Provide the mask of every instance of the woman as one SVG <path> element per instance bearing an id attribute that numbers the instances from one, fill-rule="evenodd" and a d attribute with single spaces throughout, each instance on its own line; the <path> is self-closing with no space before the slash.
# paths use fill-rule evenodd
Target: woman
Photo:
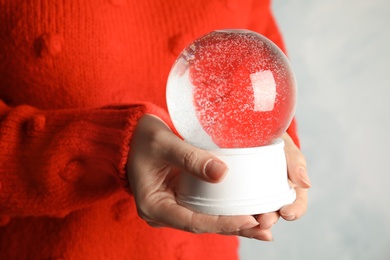
<path id="1" fill-rule="evenodd" d="M 297 147 L 295 121 L 284 136 L 290 180 L 297 186 L 297 201 L 279 211 L 258 216 L 219 217 L 197 214 L 177 205 L 170 180 L 176 168 L 184 168 L 196 176 L 207 181 L 218 182 L 225 174 L 226 166 L 212 155 L 185 143 L 172 133 L 165 102 L 165 83 L 172 63 L 183 48 L 194 39 L 215 29 L 228 28 L 245 28 L 264 34 L 283 49 L 282 40 L 270 10 L 270 2 L 257 0 L 205 1 L 194 0 L 144 1 L 123 0 L 19 1 L 5 0 L 0 3 L 0 220 L 0 259 L 237 259 L 237 237 L 212 234 L 217 233 L 255 238 L 261 240 L 273 240 L 270 229 L 280 216 L 288 220 L 298 219 L 305 211 L 307 203 L 306 190 L 310 185 L 303 156 Z"/>

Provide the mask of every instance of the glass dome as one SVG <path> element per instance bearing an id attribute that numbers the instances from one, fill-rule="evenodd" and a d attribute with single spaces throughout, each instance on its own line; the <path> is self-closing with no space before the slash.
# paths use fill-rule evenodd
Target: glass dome
<path id="1" fill-rule="evenodd" d="M 182 51 L 170 71 L 167 84 L 167 106 L 174 125 L 184 140 L 191 144 L 205 149 L 222 148 L 233 148 L 256 147 L 270 144 L 284 133 L 291 122 L 295 111 L 296 97 L 296 81 L 288 60 L 281 50 L 267 38 L 257 33 L 246 30 L 218 30 L 198 38 Z"/>

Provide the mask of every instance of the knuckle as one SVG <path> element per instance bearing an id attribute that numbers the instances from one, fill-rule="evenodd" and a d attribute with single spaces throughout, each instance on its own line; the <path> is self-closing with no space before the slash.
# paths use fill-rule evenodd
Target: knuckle
<path id="1" fill-rule="evenodd" d="M 302 150 L 297 150 L 293 152 L 293 154 L 297 161 L 300 161 L 298 162 L 302 163 L 306 164 L 306 160 L 305 157 L 301 151 Z"/>
<path id="2" fill-rule="evenodd" d="M 295 165 L 298 167 L 302 167 L 306 168 L 307 164 L 306 163 L 306 159 L 305 161 L 304 157 L 300 156 L 296 156 L 298 157 L 295 157 L 294 162 L 295 160 Z"/>
<path id="3" fill-rule="evenodd" d="M 288 161 L 293 162 L 294 165 L 306 167 L 307 163 L 306 164 L 306 160 L 302 152 L 298 149 L 296 150 L 292 150 L 286 151 L 286 157 Z"/>
<path id="4" fill-rule="evenodd" d="M 182 159 L 182 163 L 185 169 L 192 171 L 196 169 L 196 167 L 198 160 L 199 154 L 194 150 L 189 150 L 184 153 Z"/>
<path id="5" fill-rule="evenodd" d="M 188 224 L 189 225 L 184 226 L 183 230 L 196 234 L 200 234 L 205 233 L 207 232 L 202 228 L 200 228 L 204 226 L 202 224 L 197 217 L 198 215 L 197 213 L 193 213 L 191 217 L 191 219 Z"/>
<path id="6" fill-rule="evenodd" d="M 215 232 L 222 234 L 231 234 L 236 232 L 236 233 L 240 231 L 239 228 L 240 227 L 230 226 L 224 226 L 217 228 L 217 231 Z"/>
<path id="7" fill-rule="evenodd" d="M 143 220 L 147 222 L 150 222 L 151 220 L 147 211 L 144 207 L 137 206 L 137 212 L 139 217 Z"/>
<path id="8" fill-rule="evenodd" d="M 158 132 L 150 132 L 147 137 L 148 139 L 148 152 L 155 153 L 155 152 L 163 150 L 162 147 L 161 141 L 163 137 L 162 138 L 162 133 Z"/>
<path id="9" fill-rule="evenodd" d="M 297 204 L 299 207 L 297 211 L 299 216 L 301 216 L 306 213 L 307 209 L 307 205 L 306 201 L 300 200 L 296 202 L 298 203 Z"/>
<path id="10" fill-rule="evenodd" d="M 195 227 L 196 226 L 192 226 L 188 225 L 190 226 L 185 226 L 184 229 L 184 231 L 190 232 L 196 234 L 200 234 L 205 233 L 204 231 L 199 228 Z"/>
<path id="11" fill-rule="evenodd" d="M 295 158 L 300 158 L 302 157 L 303 159 L 303 155 L 302 152 L 298 149 L 288 149 L 287 152 L 291 156 Z"/>

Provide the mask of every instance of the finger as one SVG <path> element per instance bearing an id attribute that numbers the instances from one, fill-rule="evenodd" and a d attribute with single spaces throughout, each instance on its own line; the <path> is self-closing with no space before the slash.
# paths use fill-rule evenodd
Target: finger
<path id="1" fill-rule="evenodd" d="M 223 177 L 227 172 L 228 169 L 225 163 L 219 159 L 215 156 L 203 150 L 188 144 L 171 133 L 170 136 L 166 139 L 164 155 L 165 160 L 195 176 L 196 177 L 209 182 L 215 183 L 221 181 Z"/>
<path id="2" fill-rule="evenodd" d="M 161 119 L 146 114 L 138 123 L 132 143 L 137 144 L 137 140 L 148 140 L 147 145 L 138 145 L 138 150 L 147 149 L 146 153 L 151 154 L 156 158 L 160 159 L 154 161 L 160 162 L 161 159 L 176 166 L 203 180 L 210 182 L 219 182 L 226 173 L 227 171 L 227 166 L 219 159 L 215 156 L 201 149 L 192 146 L 182 140 L 173 133 Z M 148 162 L 149 167 L 150 166 L 156 167 L 153 163 Z M 145 125 L 147 126 L 146 131 L 141 131 Z M 139 134 L 143 138 L 136 138 Z M 156 166 L 160 168 L 160 163 Z"/>
<path id="3" fill-rule="evenodd" d="M 288 175 L 290 180 L 297 186 L 303 188 L 311 188 L 311 183 L 307 171 L 307 166 L 306 161 L 304 156 L 297 146 L 296 146 L 291 138 L 288 134 L 284 134 L 283 139 L 285 143 L 285 150 L 287 163 Z"/>
<path id="4" fill-rule="evenodd" d="M 146 221 L 146 223 L 150 226 L 154 228 L 159 228 L 166 227 L 166 226 L 156 222 L 150 221 Z"/>
<path id="5" fill-rule="evenodd" d="M 243 237 L 255 239 L 265 241 L 273 241 L 273 238 L 272 233 L 270 229 L 262 229 L 258 226 L 248 229 L 241 230 L 235 233 L 235 235 L 241 236 Z"/>
<path id="6" fill-rule="evenodd" d="M 284 206 L 279 212 L 282 217 L 284 219 L 289 221 L 298 219 L 306 212 L 307 208 L 308 199 L 307 197 L 308 189 L 296 188 L 297 197 L 294 203 Z"/>
<path id="7" fill-rule="evenodd" d="M 194 233 L 219 233 L 226 234 L 258 226 L 258 222 L 251 216 L 221 216 L 207 215 L 194 212 L 173 202 L 168 205 L 159 205 L 158 209 L 155 206 L 155 212 L 158 212 L 158 216 L 154 216 L 153 219 L 158 222 L 170 227 Z"/>
<path id="8" fill-rule="evenodd" d="M 278 221 L 279 217 L 279 213 L 277 212 L 272 212 L 263 214 L 257 216 L 257 221 L 259 224 L 260 228 L 264 230 L 269 229 Z"/>

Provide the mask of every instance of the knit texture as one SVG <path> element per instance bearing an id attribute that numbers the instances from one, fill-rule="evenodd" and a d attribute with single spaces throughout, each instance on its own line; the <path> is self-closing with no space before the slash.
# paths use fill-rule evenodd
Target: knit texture
<path id="1" fill-rule="evenodd" d="M 165 102 L 165 84 L 170 69 L 177 55 L 192 40 L 215 29 L 230 28 L 245 28 L 262 33 L 284 49 L 283 43 L 271 13 L 269 1 L 249 0 L 144 0 L 80 0 L 58 1 L 36 0 L 26 1 L 0 0 L 0 259 L 237 259 L 238 238 L 207 234 L 197 235 L 166 228 L 154 229 L 138 217 L 133 197 L 126 191 L 127 181 L 125 169 L 130 140 L 138 119 L 146 113 L 157 115 L 170 125 Z M 297 143 L 295 121 L 288 131 Z"/>

